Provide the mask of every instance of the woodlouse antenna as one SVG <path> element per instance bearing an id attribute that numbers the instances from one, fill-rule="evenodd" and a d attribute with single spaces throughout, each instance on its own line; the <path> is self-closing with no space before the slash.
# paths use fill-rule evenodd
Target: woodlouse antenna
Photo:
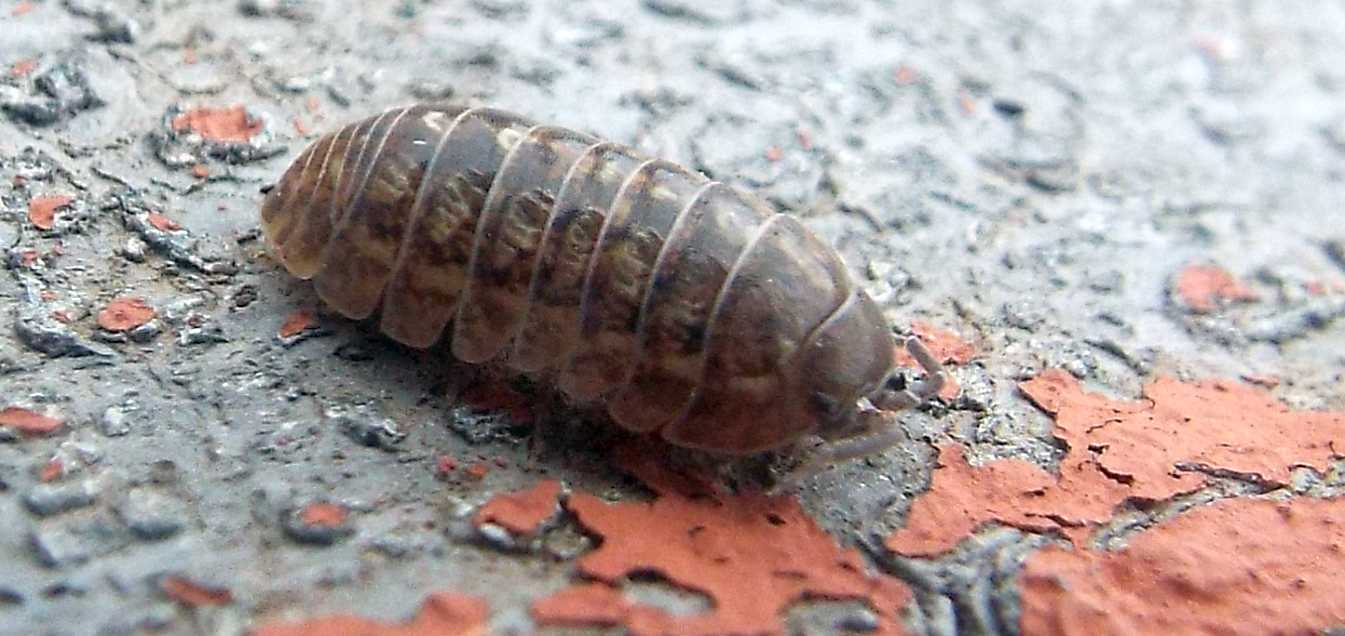
<path id="1" fill-rule="evenodd" d="M 942 365 L 916 336 L 910 336 L 905 341 L 905 348 L 921 367 L 925 377 L 904 389 L 894 389 L 885 387 L 873 397 L 873 402 L 879 409 L 887 411 L 897 411 L 917 407 L 938 394 L 947 381 L 947 371 Z"/>

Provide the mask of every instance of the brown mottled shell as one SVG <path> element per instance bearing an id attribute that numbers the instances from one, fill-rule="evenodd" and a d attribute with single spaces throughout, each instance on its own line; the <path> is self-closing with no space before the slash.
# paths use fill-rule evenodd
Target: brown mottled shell
<path id="1" fill-rule="evenodd" d="M 399 342 L 422 349 L 439 341 L 450 324 L 453 355 L 471 364 L 500 359 L 519 371 L 543 374 L 574 400 L 601 402 L 619 425 L 639 432 L 657 432 L 676 445 L 737 454 L 781 447 L 808 433 L 881 383 L 891 366 L 891 335 L 875 304 L 853 282 L 838 255 L 791 216 L 775 213 L 760 199 L 666 161 L 644 157 L 627 147 L 490 108 L 418 104 L 385 112 L 327 134 L 305 150 L 266 197 L 261 214 L 267 242 L 290 273 L 313 282 L 323 300 L 345 316 L 359 320 L 378 313 L 381 331 Z"/>

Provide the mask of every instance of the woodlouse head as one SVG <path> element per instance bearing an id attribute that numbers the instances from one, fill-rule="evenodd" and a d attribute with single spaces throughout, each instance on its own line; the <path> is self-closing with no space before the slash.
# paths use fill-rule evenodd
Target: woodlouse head
<path id="1" fill-rule="evenodd" d="M 823 437 L 831 437 L 850 427 L 860 400 L 881 390 L 893 367 L 891 331 L 876 303 L 863 292 L 858 292 L 850 299 L 847 304 L 816 331 L 800 357 L 797 394 L 805 399 L 805 406 L 814 416 Z"/>

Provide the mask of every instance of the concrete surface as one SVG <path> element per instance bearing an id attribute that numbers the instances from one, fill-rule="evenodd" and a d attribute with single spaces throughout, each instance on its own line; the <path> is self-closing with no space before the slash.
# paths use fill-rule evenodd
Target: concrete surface
<path id="1" fill-rule="evenodd" d="M 1314 281 L 1339 280 L 1345 267 L 1345 6 L 1335 3 L 1130 1 L 978 3 L 798 0 L 561 2 L 401 0 L 392 4 L 302 0 L 3 2 L 0 10 L 0 241 L 9 250 L 0 288 L 12 327 L 0 340 L 0 395 L 6 403 L 56 415 L 66 426 L 54 435 L 0 442 L 0 634 L 240 633 L 257 619 L 348 611 L 385 619 L 404 617 L 434 589 L 488 594 L 497 631 L 528 631 L 527 603 L 566 584 L 580 537 L 561 538 L 552 554 L 508 554 L 473 541 L 461 515 L 496 493 L 528 486 L 544 474 L 613 499 L 642 494 L 607 463 L 602 425 L 554 421 L 536 445 L 500 414 L 473 410 L 451 397 L 472 381 L 472 369 L 389 345 L 367 328 L 326 316 L 313 336 L 283 343 L 275 334 L 291 311 L 317 305 L 313 293 L 258 254 L 257 195 L 318 132 L 398 103 L 441 98 L 496 106 L 612 138 L 759 191 L 835 244 L 903 331 L 916 318 L 957 332 L 978 346 L 978 362 L 956 370 L 963 396 L 912 416 L 910 441 L 877 458 L 820 476 L 802 494 L 809 511 L 844 544 L 865 543 L 894 529 L 927 482 L 933 442 L 960 438 L 977 458 L 1022 457 L 1048 466 L 1058 455 L 1047 418 L 1015 392 L 1015 382 L 1047 367 L 1063 367 L 1103 393 L 1132 397 L 1150 374 L 1280 377 L 1276 394 L 1298 408 L 1344 408 L 1345 300 L 1303 292 Z M 908 621 L 915 633 L 1015 633 L 1013 568 L 1039 539 L 1004 529 L 941 561 L 910 561 L 894 568 L 918 593 Z M 174 135 L 166 122 L 183 108 L 234 104 L 264 118 L 267 129 L 246 148 L 204 149 Z M 1173 301 L 1172 276 L 1189 264 L 1216 263 L 1261 289 L 1261 302 L 1197 316 Z M 311 501 L 337 501 L 360 513 L 351 533 L 323 546 L 282 520 Z M 155 581 L 168 571 L 231 590 L 235 603 L 187 611 L 164 597 Z M 116 296 L 140 296 L 158 312 L 153 326 L 122 336 L 99 331 L 95 315 Z M 31 196 L 73 195 L 51 230 L 37 230 L 26 217 Z M 485 479 L 435 478 L 437 457 L 489 463 Z M 796 620 L 799 631 L 829 631 L 838 623 L 824 616 Z M 156 230 L 151 211 L 180 224 L 187 233 Z M 54 456 L 63 474 L 40 483 Z"/>

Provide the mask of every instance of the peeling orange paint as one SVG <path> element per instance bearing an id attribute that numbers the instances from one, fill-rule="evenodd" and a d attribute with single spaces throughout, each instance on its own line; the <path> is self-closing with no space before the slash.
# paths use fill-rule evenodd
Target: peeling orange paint
<path id="1" fill-rule="evenodd" d="M 555 480 L 544 480 L 532 488 L 523 491 L 498 495 L 482 505 L 473 517 L 474 525 L 492 524 L 501 526 L 516 535 L 528 535 L 537 532 L 545 522 L 554 517 L 559 510 L 557 499 L 561 492 L 561 483 Z"/>
<path id="2" fill-rule="evenodd" d="M 122 297 L 114 300 L 98 314 L 97 319 L 99 326 L 108 331 L 117 332 L 127 331 L 143 325 L 156 316 L 155 310 L 146 304 L 143 299 L 135 297 Z"/>
<path id="3" fill-rule="evenodd" d="M 1112 552 L 1045 549 L 1029 557 L 1022 575 L 1022 633 L 1037 635 L 1146 634 L 1304 634 L 1316 634 L 1345 623 L 1345 501 L 1305 499 L 1282 502 L 1259 499 L 1228 499 L 1198 508 L 1132 537 L 1125 548 Z"/>
<path id="4" fill-rule="evenodd" d="M 1191 265 L 1186 267 L 1177 275 L 1175 286 L 1177 294 L 1183 303 L 1194 313 L 1208 313 L 1216 310 L 1222 303 L 1252 301 L 1258 298 L 1257 294 L 1223 268 L 1210 265 Z"/>
<path id="5" fill-rule="evenodd" d="M 233 602 L 232 592 L 226 588 L 216 587 L 201 584 L 184 577 L 175 575 L 167 575 L 160 580 L 160 588 L 165 595 L 177 602 L 191 607 L 226 605 Z"/>
<path id="6" fill-rule="evenodd" d="M 418 614 L 408 621 L 397 624 L 388 624 L 354 616 L 342 615 L 313 619 L 301 622 L 265 624 L 252 632 L 252 636 L 482 636 L 486 634 L 489 609 L 486 603 L 478 597 L 442 592 L 428 596 Z"/>
<path id="7" fill-rule="evenodd" d="M 1175 473 L 1177 464 L 1195 464 L 1250 475 L 1278 484 L 1287 484 L 1293 467 L 1308 466 L 1325 471 L 1331 458 L 1345 454 L 1345 412 L 1292 411 L 1264 389 L 1235 381 L 1218 379 L 1186 383 L 1162 376 L 1144 388 L 1142 402 L 1116 401 L 1084 391 L 1078 381 L 1066 372 L 1052 369 L 1019 386 L 1031 400 L 1055 418 L 1057 435 L 1077 452 L 1090 447 L 1103 447 L 1097 462 L 1107 473 L 1132 482 L 1131 496 L 1161 500 L 1199 486 L 1204 479 L 1193 473 Z"/>
<path id="8" fill-rule="evenodd" d="M 262 130 L 262 122 L 250 116 L 244 107 L 240 105 L 219 108 L 203 107 L 191 109 L 173 118 L 171 124 L 173 129 L 179 131 L 191 130 L 208 140 L 219 142 L 246 143 Z"/>
<path id="9" fill-rule="evenodd" d="M 896 613 L 911 599 L 909 589 L 893 579 L 868 574 L 858 552 L 841 549 L 802 509 L 795 499 L 745 495 L 717 499 L 688 497 L 667 492 L 652 502 L 626 502 L 611 504 L 586 493 L 574 493 L 566 504 L 584 527 L 604 538 L 601 547 L 579 559 L 579 570 L 587 576 L 614 585 L 634 573 L 655 571 L 676 585 L 708 595 L 715 602 L 712 612 L 678 617 L 649 607 L 629 615 L 625 625 L 635 634 L 758 634 L 783 632 L 781 613 L 803 599 L 867 600 L 884 621 L 880 633 L 900 633 Z"/>
<path id="10" fill-rule="evenodd" d="M 538 624 L 549 626 L 567 626 L 572 627 L 591 626 L 613 627 L 629 622 L 633 606 L 618 589 L 602 583 L 590 583 L 567 588 L 535 601 L 530 608 L 531 615 Z"/>
<path id="11" fill-rule="evenodd" d="M 63 426 L 63 422 L 59 419 L 26 408 L 15 406 L 9 406 L 0 411 L 0 426 L 14 430 L 25 436 L 40 436 L 54 432 Z"/>
<path id="12" fill-rule="evenodd" d="M 1056 475 L 1021 459 L 994 460 L 973 468 L 957 444 L 943 445 L 929 492 L 914 502 L 905 527 L 890 535 L 885 544 L 891 551 L 908 555 L 933 555 L 948 551 L 982 525 L 995 522 L 1031 531 L 1058 530 L 1079 545 L 1093 527 L 1110 519 L 1115 508 L 1129 498 L 1163 500 L 1200 488 L 1206 480 L 1200 473 L 1180 470 L 1179 466 L 1203 466 L 1250 475 L 1272 483 L 1286 484 L 1294 466 L 1309 466 L 1325 471 L 1331 458 L 1345 450 L 1333 446 L 1345 436 L 1345 413 L 1291 411 L 1261 388 L 1224 380 L 1185 383 L 1162 377 L 1144 388 L 1144 401 L 1118 401 L 1084 391 L 1077 380 L 1065 371 L 1049 370 L 1019 386 L 1032 401 L 1055 418 L 1055 435 L 1070 448 Z"/>
<path id="13" fill-rule="evenodd" d="M 57 210 L 74 202 L 74 197 L 66 195 L 46 195 L 32 198 L 29 203 L 27 216 L 31 224 L 39 229 L 50 230 L 53 226 Z"/>

